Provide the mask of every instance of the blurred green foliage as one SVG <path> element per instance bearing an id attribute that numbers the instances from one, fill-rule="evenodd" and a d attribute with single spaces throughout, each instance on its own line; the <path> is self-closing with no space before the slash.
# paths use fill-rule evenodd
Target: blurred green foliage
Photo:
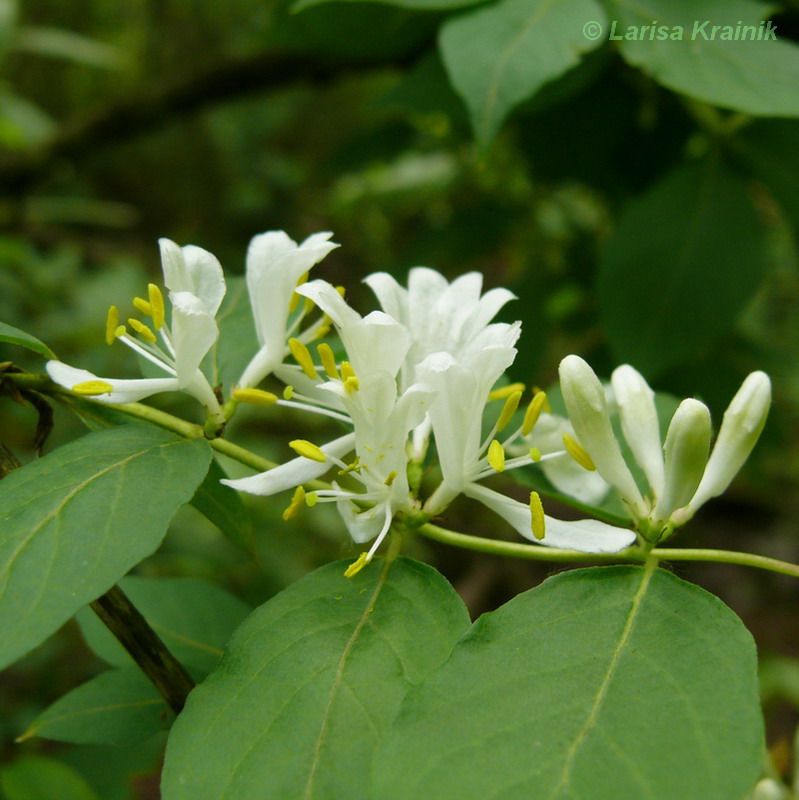
<path id="1" fill-rule="evenodd" d="M 105 0 L 0 0 L 0 321 L 36 335 L 65 360 L 102 374 L 135 376 L 135 364 L 103 343 L 105 311 L 114 302 L 126 317 L 132 297 L 158 272 L 157 237 L 197 244 L 218 254 L 228 274 L 242 273 L 246 243 L 256 232 L 282 228 L 295 238 L 329 228 L 342 245 L 318 269 L 318 276 L 346 285 L 353 304 L 365 311 L 373 301 L 358 279 L 379 269 L 403 278 L 409 266 L 428 264 L 451 276 L 480 269 L 488 286 L 507 285 L 520 297 L 502 313 L 525 324 L 513 378 L 545 386 L 552 382 L 560 357 L 577 351 L 602 374 L 629 359 L 658 390 L 702 397 L 717 419 L 745 373 L 760 367 L 772 374 L 777 396 L 764 438 L 731 496 L 706 511 L 683 541 L 799 558 L 795 519 L 799 510 L 799 282 L 796 239 L 799 229 L 799 83 L 796 77 L 799 8 L 794 1 L 776 5 L 780 52 L 746 47 L 737 82 L 719 66 L 719 43 L 698 50 L 700 63 L 673 42 L 588 42 L 580 31 L 590 8 L 602 24 L 630 13 L 615 1 L 559 5 L 560 16 L 542 30 L 571 41 L 582 53 L 538 69 L 537 27 L 520 39 L 512 34 L 540 4 L 451 2 L 312 2 L 296 14 L 287 0 L 130 0 L 124 4 Z M 191 507 L 178 514 L 164 548 L 136 570 L 142 575 L 207 577 L 256 605 L 320 564 L 353 552 L 331 508 L 285 523 L 276 504 L 247 500 L 255 528 L 255 561 L 224 538 Z M 23 797 L 31 774 L 74 788 L 74 797 L 154 798 L 160 741 L 121 752 L 90 744 L 68 749 L 33 740 L 4 751 L 13 761 L 0 782 L 9 800 Z M 70 625 L 6 674 L 4 732 L 10 742 L 55 698 L 101 670 Z M 798 657 L 797 586 L 718 565 L 689 572 L 738 610 L 766 651 Z M 408 549 L 444 569 L 476 614 L 541 579 L 545 569 L 442 551 L 416 541 Z M 308 424 L 299 417 L 240 412 L 229 434 L 266 456 L 285 457 L 285 441 Z M 645 12 L 671 26 L 686 16 L 761 19 L 767 8 L 754 2 L 646 2 Z M 24 461 L 31 459 L 35 413 L 2 397 L 2 440 Z M 71 414 L 58 409 L 50 448 L 86 430 Z M 14 345 L 0 345 L 0 359 L 41 372 L 42 358 Z M 457 507 L 446 524 L 479 533 L 480 518 Z M 772 739 L 786 736 L 793 711 L 776 715 Z M 754 69 L 764 52 L 782 66 Z M 502 98 L 485 118 L 487 92 Z M 174 397 L 154 402 L 180 412 Z M 63 677 L 49 681 L 54 657 Z"/>

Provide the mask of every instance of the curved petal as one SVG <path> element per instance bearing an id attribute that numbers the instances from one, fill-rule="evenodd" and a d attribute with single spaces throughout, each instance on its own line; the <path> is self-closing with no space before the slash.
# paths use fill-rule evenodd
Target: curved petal
<path id="1" fill-rule="evenodd" d="M 349 360 L 359 378 L 377 371 L 385 371 L 396 377 L 410 346 L 411 338 L 406 327 L 383 312 L 375 311 L 353 324 L 339 326 L 339 333 Z"/>
<path id="2" fill-rule="evenodd" d="M 517 299 L 515 294 L 508 290 L 503 288 L 496 288 L 485 293 L 479 301 L 469 321 L 469 325 L 475 329 L 481 329 L 488 325 L 491 321 L 507 302 Z"/>
<path id="3" fill-rule="evenodd" d="M 190 292 L 170 292 L 170 299 L 173 308 L 172 319 L 172 342 L 175 352 L 175 364 L 179 385 L 183 388 L 193 380 L 201 362 L 218 338 L 218 329 L 213 315 L 208 312 L 203 302 Z"/>
<path id="4" fill-rule="evenodd" d="M 383 311 L 399 322 L 407 324 L 408 318 L 408 292 L 389 274 L 385 272 L 372 273 L 362 281 L 367 284 L 375 295 Z"/>
<path id="5" fill-rule="evenodd" d="M 588 519 L 573 521 L 561 521 L 548 516 L 545 517 L 545 535 L 543 540 L 536 539 L 532 532 L 532 516 L 529 506 L 492 490 L 471 482 L 463 490 L 466 495 L 481 502 L 504 519 L 523 536 L 533 542 L 541 545 L 590 553 L 616 553 L 635 543 L 636 536 L 633 531 L 609 525 L 600 521 Z"/>
<path id="6" fill-rule="evenodd" d="M 371 540 L 387 530 L 390 519 L 387 515 L 391 514 L 390 507 L 385 503 L 380 503 L 368 509 L 364 510 L 347 498 L 341 498 L 336 501 L 337 508 L 353 540 L 358 543 L 363 543 Z"/>
<path id="7" fill-rule="evenodd" d="M 215 316 L 226 290 L 222 268 L 215 256 L 201 248 L 191 245 L 181 248 L 169 239 L 161 238 L 159 242 L 165 285 L 172 293 L 187 292 L 198 298 L 211 316 Z"/>
<path id="8" fill-rule="evenodd" d="M 340 327 L 354 325 L 361 321 L 361 315 L 349 306 L 334 287 L 326 281 L 317 279 L 304 284 L 296 289 L 297 293 L 309 298 L 324 312 L 328 314 L 335 324 Z"/>
<path id="9" fill-rule="evenodd" d="M 318 462 L 302 457 L 298 457 L 267 471 L 241 479 L 222 479 L 221 482 L 237 490 L 257 495 L 269 496 L 310 481 L 319 477 L 331 468 L 331 462 Z M 354 448 L 354 434 L 349 433 L 322 446 L 322 451 L 328 455 L 341 458 Z"/>
<path id="10" fill-rule="evenodd" d="M 73 386 L 87 381 L 100 380 L 112 386 L 112 392 L 108 394 L 92 396 L 92 399 L 109 404 L 134 402 L 160 392 L 179 390 L 177 378 L 129 379 L 119 379 L 99 377 L 86 370 L 69 366 L 59 361 L 52 360 L 47 362 L 46 369 L 52 380 L 63 387 L 71 390 Z"/>

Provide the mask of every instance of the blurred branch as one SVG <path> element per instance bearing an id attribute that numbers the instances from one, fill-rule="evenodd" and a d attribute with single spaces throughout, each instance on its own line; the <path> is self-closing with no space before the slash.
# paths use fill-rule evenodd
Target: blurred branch
<path id="1" fill-rule="evenodd" d="M 23 195 L 33 183 L 46 177 L 60 160 L 80 158 L 101 148 L 139 136 L 172 122 L 175 118 L 250 94 L 272 91 L 303 83 L 324 86 L 355 71 L 410 67 L 423 52 L 423 48 L 417 48 L 401 57 L 376 59 L 348 59 L 305 54 L 260 54 L 228 60 L 209 69 L 164 82 L 103 108 L 92 114 L 64 124 L 55 136 L 39 148 L 0 164 L 0 183 L 4 195 Z"/>

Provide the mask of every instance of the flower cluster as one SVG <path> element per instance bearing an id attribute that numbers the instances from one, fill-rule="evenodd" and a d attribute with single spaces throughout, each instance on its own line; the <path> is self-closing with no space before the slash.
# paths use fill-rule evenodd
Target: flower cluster
<path id="1" fill-rule="evenodd" d="M 160 368 L 168 377 L 125 380 L 102 378 L 54 360 L 47 365 L 51 378 L 68 389 L 110 403 L 130 403 L 161 391 L 184 390 L 207 409 L 206 434 L 218 436 L 239 402 L 278 404 L 326 416 L 342 423 L 346 432 L 322 446 L 300 438 L 289 443 L 297 457 L 263 473 L 224 483 L 245 492 L 264 496 L 295 489 L 284 519 L 316 503 L 334 502 L 354 541 L 373 543 L 348 572 L 353 574 L 372 558 L 398 514 L 411 526 L 440 515 L 459 494 L 481 502 L 533 543 L 594 553 L 614 553 L 635 543 L 637 533 L 651 543 L 689 519 L 703 502 L 724 490 L 748 456 L 764 424 L 770 400 L 770 384 L 764 373 L 751 374 L 731 403 L 710 456 L 710 415 L 698 400 L 685 400 L 675 414 L 662 446 L 653 392 L 632 366 L 617 368 L 611 381 L 625 439 L 649 484 L 643 492 L 622 453 L 611 424 L 605 389 L 583 359 L 571 355 L 561 363 L 561 384 L 569 419 L 551 414 L 545 393 L 535 389 L 523 410 L 524 385 L 502 383 L 514 359 L 521 326 L 492 321 L 513 295 L 504 288 L 482 293 L 482 275 L 471 272 L 450 282 L 431 268 L 411 269 L 407 289 L 383 272 L 365 278 L 382 308 L 363 316 L 349 305 L 342 289 L 320 279 L 308 281 L 310 269 L 336 247 L 329 233 L 314 234 L 298 245 L 280 230 L 255 236 L 247 252 L 246 279 L 257 338 L 252 358 L 233 387 L 212 387 L 200 366 L 220 335 L 216 318 L 227 287 L 217 258 L 199 248 L 161 240 L 162 267 L 171 310 L 168 321 L 163 294 L 155 284 L 132 303 L 150 322 L 132 318 L 120 326 L 118 308 L 111 306 L 105 331 L 109 345 L 117 339 Z M 523 467 L 542 469 L 558 490 L 588 504 L 596 504 L 612 485 L 629 508 L 633 530 L 590 519 L 563 522 L 546 515 L 536 491 L 525 503 L 482 484 L 491 475 Z M 434 441 L 441 481 L 423 500 L 419 486 Z M 257 387 L 270 375 L 285 385 L 282 396 Z M 311 492 L 306 486 L 335 470 L 329 482 Z M 321 341 L 334 325 L 340 343 Z"/>

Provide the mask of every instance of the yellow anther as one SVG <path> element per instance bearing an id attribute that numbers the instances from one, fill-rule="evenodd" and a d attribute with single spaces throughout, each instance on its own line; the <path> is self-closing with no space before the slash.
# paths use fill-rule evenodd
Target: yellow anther
<path id="1" fill-rule="evenodd" d="M 283 395 L 283 400 L 291 400 L 293 396 L 294 391 L 294 387 L 292 385 L 288 385 L 284 388 Z"/>
<path id="2" fill-rule="evenodd" d="M 341 375 L 342 381 L 346 381 L 348 378 L 352 378 L 356 377 L 355 372 L 349 361 L 342 361 L 341 366 Z"/>
<path id="3" fill-rule="evenodd" d="M 314 492 L 309 492 L 305 494 L 305 503 L 307 507 L 311 508 L 315 506 L 318 501 L 318 495 Z"/>
<path id="4" fill-rule="evenodd" d="M 114 332 L 114 337 L 119 338 L 127 334 L 127 329 L 125 325 L 119 325 Z"/>
<path id="5" fill-rule="evenodd" d="M 298 486 L 295 490 L 289 505 L 284 511 L 282 515 L 283 521 L 288 521 L 297 515 L 300 509 L 305 502 L 306 494 L 303 486 Z"/>
<path id="6" fill-rule="evenodd" d="M 289 442 L 289 446 L 299 455 L 308 459 L 322 463 L 326 462 L 327 458 L 324 452 L 316 445 L 306 440 L 299 439 Z"/>
<path id="7" fill-rule="evenodd" d="M 156 342 L 156 337 L 152 330 L 140 321 L 133 318 L 129 318 L 128 323 L 144 340 L 152 344 Z"/>
<path id="8" fill-rule="evenodd" d="M 534 463 L 540 461 L 542 454 L 538 448 L 532 447 L 529 452 L 529 456 Z"/>
<path id="9" fill-rule="evenodd" d="M 525 437 L 532 431 L 539 418 L 542 411 L 548 404 L 546 394 L 541 391 L 536 392 L 527 408 L 522 425 L 522 433 Z"/>
<path id="10" fill-rule="evenodd" d="M 289 313 L 293 314 L 296 310 L 302 297 L 297 292 L 293 292 L 289 304 Z"/>
<path id="11" fill-rule="evenodd" d="M 144 314 L 148 316 L 152 316 L 152 307 L 150 303 L 146 300 L 137 296 L 133 300 L 133 304 L 137 310 Z"/>
<path id="12" fill-rule="evenodd" d="M 346 288 L 342 285 L 340 285 L 335 287 L 336 290 L 342 298 L 344 298 L 346 293 Z"/>
<path id="13" fill-rule="evenodd" d="M 552 409 L 548 399 L 545 399 L 543 409 L 545 413 L 552 413 Z M 537 386 L 533 386 L 532 389 L 533 394 L 536 395 L 540 393 L 546 393 Z"/>
<path id="14" fill-rule="evenodd" d="M 344 381 L 344 385 L 346 390 L 350 394 L 359 390 L 359 382 L 358 378 L 353 376 L 354 377 L 349 377 Z"/>
<path id="15" fill-rule="evenodd" d="M 384 485 L 391 487 L 398 474 L 398 471 L 392 470 L 385 479 Z"/>
<path id="16" fill-rule="evenodd" d="M 155 330 L 160 330 L 165 321 L 165 310 L 163 294 L 157 285 L 150 283 L 148 286 L 148 297 L 151 308 L 150 314 L 152 318 Z"/>
<path id="17" fill-rule="evenodd" d="M 334 354 L 329 344 L 325 343 L 317 344 L 317 351 L 321 360 L 322 365 L 328 377 L 335 379 L 339 379 L 339 375 Z"/>
<path id="18" fill-rule="evenodd" d="M 498 420 L 497 425 L 497 431 L 502 431 L 510 421 L 518 408 L 522 395 L 522 390 L 517 390 L 508 396 Z"/>
<path id="19" fill-rule="evenodd" d="M 80 395 L 91 396 L 95 396 L 113 392 L 113 386 L 105 381 L 99 380 L 90 380 L 76 384 L 72 388 L 73 392 Z"/>
<path id="20" fill-rule="evenodd" d="M 356 456 L 355 460 L 349 465 L 344 469 L 339 471 L 338 475 L 342 476 L 347 474 L 351 472 L 360 472 L 361 468 L 359 456 Z"/>
<path id="21" fill-rule="evenodd" d="M 539 541 L 545 539 L 545 515 L 541 499 L 539 495 L 535 490 L 530 493 L 531 526 L 532 532 L 535 538 Z"/>
<path id="22" fill-rule="evenodd" d="M 363 552 L 356 561 L 351 564 L 344 572 L 344 577 L 351 578 L 354 576 L 370 562 L 369 552 Z"/>
<path id="23" fill-rule="evenodd" d="M 587 470 L 592 471 L 597 469 L 587 451 L 568 433 L 564 433 L 562 437 L 564 446 L 566 450 L 578 464 Z"/>
<path id="24" fill-rule="evenodd" d="M 119 315 L 117 307 L 113 305 L 109 308 L 107 316 L 105 337 L 107 345 L 111 345 L 116 337 L 116 331 L 119 326 Z"/>
<path id="25" fill-rule="evenodd" d="M 512 383 L 494 390 L 489 393 L 489 400 L 505 399 L 517 392 L 522 392 L 526 389 L 523 383 Z"/>
<path id="26" fill-rule="evenodd" d="M 505 465 L 505 451 L 501 444 L 498 440 L 494 439 L 491 443 L 488 450 L 488 461 L 491 467 L 498 472 L 504 471 Z"/>
<path id="27" fill-rule="evenodd" d="M 310 352 L 305 344 L 294 338 L 290 338 L 288 344 L 291 352 L 297 362 L 301 367 L 304 373 L 311 379 L 316 380 L 318 376 Z"/>
<path id="28" fill-rule="evenodd" d="M 309 314 L 313 309 L 315 305 L 314 301 L 310 298 L 306 297 L 304 299 L 304 304 L 302 313 L 304 317 Z"/>
<path id="29" fill-rule="evenodd" d="M 314 339 L 321 339 L 328 335 L 331 328 L 330 324 L 325 323 L 319 327 L 314 335 Z"/>
<path id="30" fill-rule="evenodd" d="M 278 402 L 278 397 L 273 393 L 266 391 L 253 388 L 247 388 L 243 389 L 235 389 L 232 396 L 238 401 L 250 404 L 264 406 L 269 406 Z"/>

